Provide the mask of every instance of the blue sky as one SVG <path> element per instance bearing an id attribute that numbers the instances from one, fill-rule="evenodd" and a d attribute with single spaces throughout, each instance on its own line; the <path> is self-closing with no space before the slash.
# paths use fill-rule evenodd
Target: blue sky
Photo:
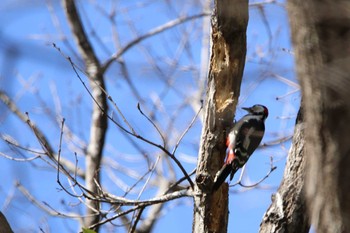
<path id="1" fill-rule="evenodd" d="M 91 100 L 68 63 L 51 44 L 56 44 L 79 65 L 83 65 L 78 57 L 62 43 L 60 31 L 54 27 L 53 17 L 44 1 L 18 1 L 0 2 L 0 87 L 13 97 L 22 111 L 27 113 L 45 132 L 52 143 L 57 149 L 60 130 L 55 119 L 65 117 L 67 125 L 84 141 L 88 142 L 90 120 Z M 123 58 L 128 65 L 128 69 L 137 90 L 143 100 L 142 109 L 152 108 L 158 97 L 162 97 L 162 105 L 158 106 L 155 116 L 167 134 L 181 134 L 196 113 L 188 106 L 177 111 L 187 95 L 191 96 L 198 86 L 198 71 L 201 61 L 200 52 L 203 33 L 201 28 L 203 17 L 150 38 L 129 50 Z M 252 105 L 258 103 L 268 106 L 270 114 L 266 122 L 266 133 L 263 142 L 268 142 L 284 136 L 292 135 L 300 98 L 295 78 L 289 33 L 287 15 L 284 2 L 264 5 L 263 11 L 251 6 L 248 30 L 248 49 L 239 107 Z M 74 206 L 77 201 L 58 189 L 55 172 L 42 161 L 20 163 L 0 157 L 1 168 L 0 177 L 4 180 L 0 185 L 0 206 L 16 232 L 38 232 L 39 227 L 46 232 L 77 232 L 78 223 L 74 220 L 51 217 L 31 204 L 13 185 L 18 179 L 38 200 L 60 210 L 81 213 L 82 205 Z M 257 232 L 261 220 L 282 177 L 290 141 L 278 145 L 259 149 L 252 157 L 247 165 L 243 181 L 248 184 L 260 180 L 270 169 L 270 156 L 278 168 L 257 188 L 250 190 L 239 187 L 232 187 L 230 193 L 229 232 L 246 233 Z M 115 1 L 117 12 L 116 22 L 120 43 L 124 45 L 134 38 L 181 15 L 192 15 L 201 12 L 199 5 L 187 0 L 185 4 L 180 1 L 136 1 Z M 109 93 L 137 131 L 158 143 L 160 138 L 156 131 L 140 114 L 136 107 L 139 100 L 133 96 L 129 86 L 122 78 L 120 66 L 114 64 L 108 71 L 106 78 Z M 112 6 L 111 1 L 101 1 L 97 6 L 91 1 L 79 1 L 80 11 L 88 28 L 94 29 L 102 43 L 95 38 L 91 39 L 102 62 L 116 52 L 111 25 L 97 7 L 107 10 Z M 191 232 L 193 204 L 189 197 L 169 202 L 163 210 L 161 218 L 157 223 L 154 232 Z M 118 158 L 120 165 L 140 170 L 148 170 L 138 152 L 112 123 L 108 131 L 105 155 L 112 160 Z M 24 145 L 38 149 L 38 145 L 26 126 L 11 114 L 4 106 L 0 104 L 0 133 L 11 136 Z M 195 166 L 202 124 L 198 121 L 185 137 L 177 153 L 189 173 Z M 53 10 L 70 44 L 74 44 L 61 7 L 58 1 L 52 1 Z M 107 169 L 102 175 L 104 184 L 115 194 L 123 193 L 110 175 L 114 173 Z M 63 144 L 63 156 L 73 159 L 72 144 Z M 152 156 L 158 153 L 154 147 L 138 142 L 140 146 Z M 7 144 L 0 142 L 0 151 L 20 157 L 19 153 L 13 154 Z M 171 117 L 177 113 L 171 132 L 166 131 Z M 180 42 L 188 32 L 187 48 L 183 49 Z M 142 194 L 141 200 L 154 195 L 154 189 Z M 176 88 L 166 91 L 166 83 L 170 79 Z M 157 61 L 161 72 L 149 63 L 152 59 Z M 82 154 L 76 148 L 79 158 L 79 165 L 84 166 Z M 245 114 L 243 110 L 237 109 L 237 119 Z M 124 183 L 133 182 L 130 178 L 124 177 Z M 61 106 L 58 110 L 57 96 Z M 178 178 L 182 175 L 176 169 Z M 174 61 L 179 65 L 174 68 Z"/>

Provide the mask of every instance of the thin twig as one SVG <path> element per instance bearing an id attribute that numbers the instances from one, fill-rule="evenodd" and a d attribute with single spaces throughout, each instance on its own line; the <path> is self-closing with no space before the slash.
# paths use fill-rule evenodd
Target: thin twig
<path id="1" fill-rule="evenodd" d="M 118 53 L 114 55 L 102 65 L 102 70 L 100 71 L 105 72 L 112 63 L 112 62 L 116 60 L 127 51 L 135 45 L 148 38 L 155 35 L 165 31 L 166 30 L 174 27 L 180 24 L 194 19 L 199 18 L 210 15 L 209 13 L 201 13 L 196 15 L 190 16 L 181 17 L 174 20 L 168 22 L 152 30 L 147 33 L 136 38 L 128 43 L 128 44 L 118 51 Z"/>
<path id="2" fill-rule="evenodd" d="M 229 186 L 232 187 L 238 185 L 239 185 L 245 188 L 252 188 L 257 186 L 270 176 L 271 173 L 276 169 L 277 169 L 277 166 L 274 166 L 273 163 L 273 157 L 270 157 L 270 169 L 266 175 L 261 179 L 257 182 L 251 185 L 246 185 L 242 183 L 242 178 L 243 170 L 239 179 L 235 184 Z"/>
<path id="3" fill-rule="evenodd" d="M 42 131 L 37 127 L 35 123 L 27 118 L 29 117 L 28 113 L 24 114 L 19 110 L 17 106 L 6 93 L 1 90 L 0 91 L 0 99 L 20 120 L 28 125 L 32 131 L 36 136 L 42 146 L 44 146 L 44 152 L 52 161 L 56 163 L 57 161 L 56 159 L 57 157 L 48 140 L 44 135 Z M 71 172 L 75 171 L 74 166 L 70 161 L 65 159 L 61 159 L 61 165 L 63 166 Z M 84 174 L 83 172 L 79 170 L 80 171 L 76 171 L 79 176 L 83 178 L 84 178 Z M 24 147 L 17 147 L 19 148 L 23 148 L 24 150 Z M 37 153 L 40 154 L 44 154 L 42 153 Z"/>
<path id="4" fill-rule="evenodd" d="M 150 170 L 150 173 L 148 177 L 143 186 L 138 195 L 137 200 L 139 200 L 142 194 L 146 188 L 146 187 L 150 180 L 152 176 L 159 161 L 160 161 L 161 155 L 159 155 L 156 161 Z M 137 222 L 141 216 L 142 212 L 145 207 L 141 209 L 140 209 L 138 213 L 137 214 L 136 218 L 136 222 L 134 222 L 134 226 L 136 227 Z M 132 222 L 134 218 L 135 220 L 135 211 L 131 219 Z"/>
<path id="5" fill-rule="evenodd" d="M 183 190 L 181 191 L 180 191 L 165 195 L 147 200 L 143 201 L 137 201 L 125 199 L 123 197 L 123 202 L 120 198 L 116 197 L 115 202 L 117 204 L 121 204 L 121 203 L 125 204 L 136 205 L 136 206 L 125 211 L 117 214 L 111 217 L 101 221 L 98 223 L 91 226 L 89 227 L 94 227 L 102 225 L 108 222 L 110 222 L 117 218 L 132 212 L 143 207 L 168 201 L 176 199 L 183 197 L 189 197 L 193 196 L 192 191 L 187 190 Z"/>
<path id="6" fill-rule="evenodd" d="M 152 124 L 157 131 L 161 138 L 163 143 L 163 147 L 166 147 L 166 142 L 164 137 L 159 128 L 155 123 L 154 121 L 150 119 L 147 115 L 145 115 L 141 109 L 140 104 L 139 102 L 137 105 L 137 107 L 138 109 L 141 114 Z"/>
<path id="7" fill-rule="evenodd" d="M 145 207 L 141 207 L 136 215 L 137 216 L 132 219 L 134 219 L 134 223 L 132 225 L 130 229 L 129 227 L 128 233 L 134 233 L 136 229 L 136 227 L 138 223 L 141 218 L 142 214 L 144 211 L 146 207 L 144 206 Z"/>
<path id="8" fill-rule="evenodd" d="M 40 155 L 34 156 L 35 157 L 25 158 L 17 158 L 4 154 L 6 153 L 0 152 L 0 156 L 2 156 L 10 160 L 12 160 L 18 162 L 25 162 L 32 161 L 41 157 Z"/>
<path id="9" fill-rule="evenodd" d="M 287 141 L 291 140 L 293 135 L 287 135 L 289 136 L 285 136 L 277 139 L 262 143 L 261 144 L 259 147 L 259 148 L 273 146 L 280 144 Z"/>
<path id="10" fill-rule="evenodd" d="M 187 133 L 191 127 L 192 127 L 200 113 L 203 107 L 203 103 L 202 103 L 198 111 L 188 126 L 182 134 L 178 140 L 173 150 L 172 154 L 174 155 L 180 143 L 183 138 Z"/>
<path id="11" fill-rule="evenodd" d="M 60 171 L 61 163 L 60 165 L 61 154 L 62 140 L 63 136 L 63 132 L 65 120 L 63 117 L 61 124 L 60 136 L 59 141 L 59 146 L 57 160 L 57 166 L 56 181 L 63 190 L 68 194 L 74 197 L 81 197 L 84 195 L 77 195 L 72 193 L 65 188 L 62 184 L 60 180 Z M 75 176 L 73 180 L 76 182 Z"/>
<path id="12" fill-rule="evenodd" d="M 170 186 L 169 185 L 168 190 L 163 194 L 166 194 L 170 192 L 172 190 L 182 182 L 188 178 L 185 177 L 180 178 L 177 182 L 176 182 Z M 190 174 L 189 172 L 189 176 L 191 176 L 195 174 L 196 170 L 195 168 Z"/>
<path id="13" fill-rule="evenodd" d="M 102 108 L 93 97 L 91 93 L 85 83 L 82 79 L 77 71 L 75 66 L 74 64 L 68 56 L 67 59 L 71 62 L 72 66 L 73 69 L 76 74 L 93 100 L 103 113 L 115 124 L 123 131 L 126 133 L 131 135 L 147 143 L 160 149 L 172 159 L 180 169 L 182 173 L 186 176 L 190 184 L 192 189 L 194 188 L 194 184 L 192 180 L 189 177 L 186 171 L 179 160 L 171 153 L 165 148 L 161 145 L 155 143 L 141 136 L 134 131 L 132 133 L 121 125 Z"/>
<path id="14" fill-rule="evenodd" d="M 42 210 L 46 212 L 48 214 L 52 216 L 57 216 L 65 218 L 81 218 L 81 216 L 76 214 L 64 214 L 60 212 L 55 210 L 46 203 L 43 204 L 40 202 L 34 197 L 31 194 L 21 183 L 17 182 L 16 181 L 16 186 L 21 193 L 32 203 Z M 47 208 L 48 207 L 50 208 Z"/>

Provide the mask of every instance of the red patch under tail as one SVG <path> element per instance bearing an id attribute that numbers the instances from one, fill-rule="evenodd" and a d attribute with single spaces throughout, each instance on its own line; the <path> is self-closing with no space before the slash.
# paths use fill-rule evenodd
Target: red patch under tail
<path id="1" fill-rule="evenodd" d="M 228 148 L 228 153 L 227 158 L 225 164 L 231 164 L 235 157 L 235 155 L 233 149 Z"/>

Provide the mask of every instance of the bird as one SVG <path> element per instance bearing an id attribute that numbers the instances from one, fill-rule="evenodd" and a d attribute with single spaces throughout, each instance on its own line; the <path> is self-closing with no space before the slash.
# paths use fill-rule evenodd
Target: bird
<path id="1" fill-rule="evenodd" d="M 259 145 L 264 135 L 265 129 L 265 121 L 269 113 L 267 107 L 257 104 L 249 108 L 243 107 L 244 110 L 249 112 L 239 120 L 232 128 L 229 133 L 227 137 L 226 144 L 227 148 L 226 153 L 227 154 L 225 163 L 222 167 L 216 174 L 212 190 L 213 192 L 219 189 L 230 173 L 230 179 L 231 181 L 238 169 L 244 166 L 244 165 Z"/>

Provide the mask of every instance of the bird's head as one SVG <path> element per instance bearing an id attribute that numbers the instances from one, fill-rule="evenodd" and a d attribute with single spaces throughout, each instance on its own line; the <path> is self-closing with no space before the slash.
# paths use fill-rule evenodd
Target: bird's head
<path id="1" fill-rule="evenodd" d="M 247 111 L 251 114 L 254 115 L 259 115 L 264 117 L 262 118 L 266 119 L 268 116 L 268 111 L 267 107 L 264 106 L 259 104 L 255 104 L 257 105 L 252 105 L 254 106 L 247 108 L 245 107 L 241 108 Z"/>

